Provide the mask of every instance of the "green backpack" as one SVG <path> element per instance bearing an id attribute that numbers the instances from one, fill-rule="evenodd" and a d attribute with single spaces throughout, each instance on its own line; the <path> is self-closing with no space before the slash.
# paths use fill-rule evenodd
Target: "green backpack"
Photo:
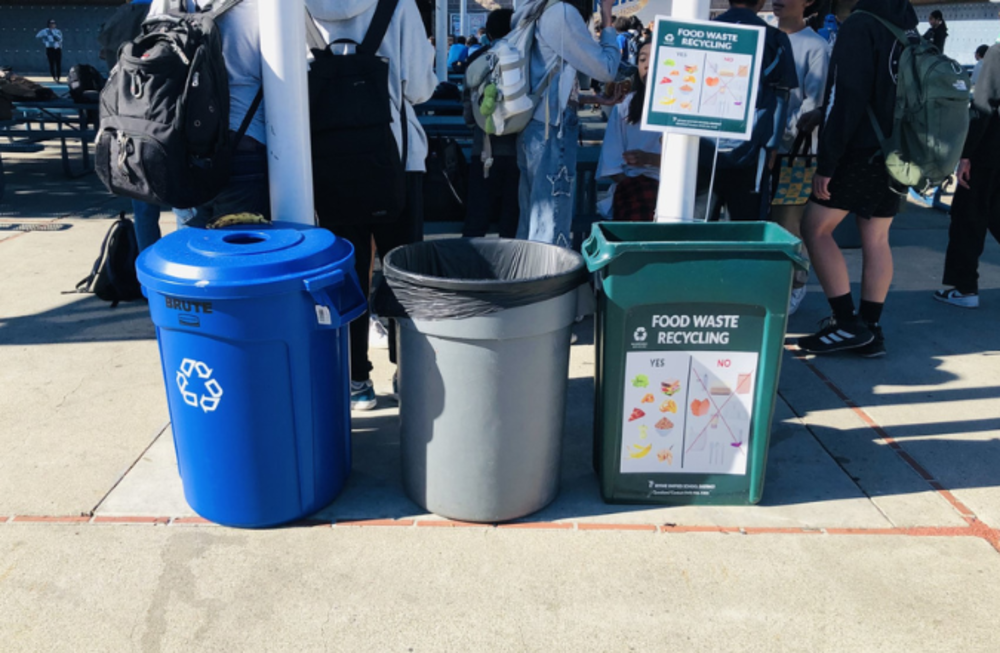
<path id="1" fill-rule="evenodd" d="M 968 129 L 970 96 L 969 79 L 959 64 L 939 51 L 937 47 L 923 39 L 912 43 L 905 32 L 896 26 L 869 12 L 859 11 L 873 17 L 883 24 L 904 46 L 900 59 L 892 134 L 887 138 L 882 131 L 870 105 L 868 113 L 881 145 L 890 177 L 901 184 L 923 194 L 942 184 L 953 174 L 960 159 Z"/>

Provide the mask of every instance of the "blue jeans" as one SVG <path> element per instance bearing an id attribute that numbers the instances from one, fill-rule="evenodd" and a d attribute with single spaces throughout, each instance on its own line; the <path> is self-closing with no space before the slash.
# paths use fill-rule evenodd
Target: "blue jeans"
<path id="1" fill-rule="evenodd" d="M 159 222 L 161 211 L 160 206 L 137 200 L 132 200 L 133 216 L 137 242 L 140 251 L 144 250 L 159 240 L 161 236 Z"/>
<path id="2" fill-rule="evenodd" d="M 562 117 L 562 126 L 548 126 L 549 135 L 546 139 L 546 124 L 533 119 L 518 138 L 518 164 L 521 174 L 519 188 L 520 218 L 518 229 L 518 238 L 552 244 L 569 248 L 572 242 L 571 234 L 574 206 L 574 192 L 579 134 L 579 122 L 575 107 L 568 107 Z"/>

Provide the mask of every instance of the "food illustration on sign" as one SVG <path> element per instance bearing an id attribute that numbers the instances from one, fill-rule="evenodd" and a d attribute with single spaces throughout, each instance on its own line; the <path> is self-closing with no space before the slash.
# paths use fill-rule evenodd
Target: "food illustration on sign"
<path id="1" fill-rule="evenodd" d="M 638 374 L 633 380 L 632 383 L 633 387 L 640 388 L 646 388 L 649 384 L 649 380 L 647 376 L 642 374 Z"/>
<path id="2" fill-rule="evenodd" d="M 694 417 L 699 417 L 707 415 L 710 405 L 709 399 L 704 399 L 702 400 L 695 400 L 691 402 L 691 412 Z"/>
<path id="3" fill-rule="evenodd" d="M 711 384 L 709 391 L 711 395 L 718 396 L 727 396 L 731 394 L 731 390 L 724 382 L 720 381 L 716 381 Z"/>
<path id="4" fill-rule="evenodd" d="M 672 349 L 628 353 L 624 378 L 624 413 L 621 417 L 620 470 L 626 474 L 746 474 L 750 458 L 752 419 L 758 353 L 737 351 L 695 352 Z M 648 386 L 637 390 L 632 383 L 642 376 Z M 655 393 L 657 386 L 663 394 Z M 631 330 L 638 324 L 629 324 Z"/>
<path id="5" fill-rule="evenodd" d="M 656 422 L 655 427 L 659 435 L 664 436 L 669 435 L 670 431 L 675 427 L 674 423 L 664 416 L 663 418 Z"/>
<path id="6" fill-rule="evenodd" d="M 643 447 L 643 446 L 632 444 L 629 449 L 630 453 L 629 454 L 631 458 L 635 459 L 639 459 L 643 458 L 649 454 L 651 450 L 653 445 L 649 444 Z"/>

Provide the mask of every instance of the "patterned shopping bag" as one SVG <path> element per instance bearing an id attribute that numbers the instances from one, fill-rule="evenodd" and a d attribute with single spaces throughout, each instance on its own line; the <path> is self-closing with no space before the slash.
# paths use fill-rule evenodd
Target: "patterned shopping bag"
<path id="1" fill-rule="evenodd" d="M 779 167 L 774 176 L 774 186 L 772 196 L 772 205 L 783 206 L 794 206 L 803 205 L 807 203 L 811 194 L 812 182 L 817 168 L 816 155 L 810 154 L 809 138 L 805 138 L 805 134 L 800 134 L 796 139 L 790 153 L 779 155 L 777 162 Z"/>

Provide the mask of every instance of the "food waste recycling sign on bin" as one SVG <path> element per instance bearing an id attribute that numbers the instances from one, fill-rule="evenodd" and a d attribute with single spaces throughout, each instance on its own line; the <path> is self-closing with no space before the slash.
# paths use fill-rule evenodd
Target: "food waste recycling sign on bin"
<path id="1" fill-rule="evenodd" d="M 753 127 L 759 76 L 758 67 L 762 57 L 765 31 L 763 27 L 692 20 L 677 20 L 666 17 L 656 17 L 654 51 L 641 126 L 643 130 L 672 132 L 691 135 L 742 140 L 749 140 Z"/>
<path id="2" fill-rule="evenodd" d="M 715 474 L 746 475 L 760 343 L 763 335 L 764 311 L 751 306 L 700 304 L 671 304 L 637 307 L 628 312 L 625 333 L 631 334 L 631 343 L 627 346 L 623 400 L 622 447 L 619 472 L 623 474 Z M 650 479 L 650 496 L 708 496 L 713 488 L 681 483 L 664 484 Z"/>

